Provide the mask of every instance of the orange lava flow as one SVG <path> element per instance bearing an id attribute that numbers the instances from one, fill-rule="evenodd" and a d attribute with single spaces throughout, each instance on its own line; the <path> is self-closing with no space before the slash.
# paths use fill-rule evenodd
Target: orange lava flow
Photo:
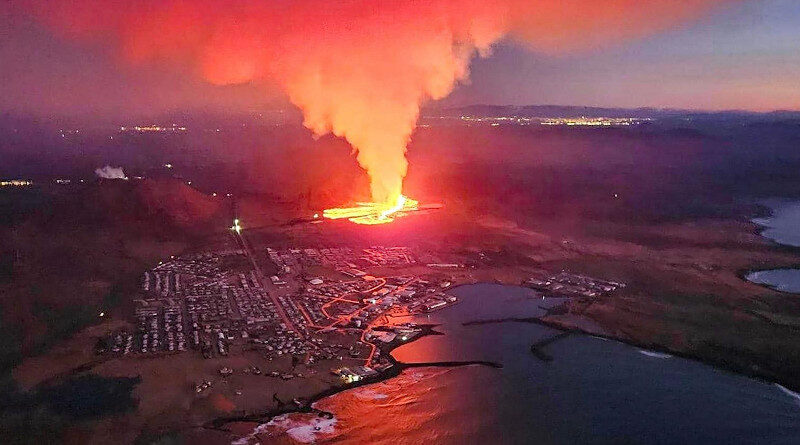
<path id="1" fill-rule="evenodd" d="M 345 218 L 354 223 L 368 225 L 385 224 L 393 221 L 396 217 L 405 215 L 403 213 L 418 210 L 418 201 L 399 195 L 395 204 L 368 202 L 360 202 L 354 207 L 324 209 L 323 216 L 328 219 L 341 219 Z"/>

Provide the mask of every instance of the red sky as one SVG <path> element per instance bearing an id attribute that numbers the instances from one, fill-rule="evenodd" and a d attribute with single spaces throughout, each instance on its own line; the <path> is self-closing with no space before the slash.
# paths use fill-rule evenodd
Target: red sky
<path id="1" fill-rule="evenodd" d="M 456 86 L 447 104 L 492 103 L 536 104 L 541 103 L 614 106 L 647 106 L 712 109 L 737 108 L 763 110 L 800 108 L 800 53 L 800 3 L 789 0 L 733 1 L 700 15 L 696 5 L 707 2 L 692 2 L 680 17 L 670 17 L 670 9 L 618 15 L 630 2 L 621 1 L 601 10 L 617 15 L 613 26 L 585 22 L 599 10 L 574 0 L 576 7 L 548 11 L 545 2 L 523 2 L 538 6 L 522 24 L 505 24 L 501 27 L 514 35 L 525 34 L 527 46 L 507 37 L 495 45 L 491 58 L 473 60 L 470 84 Z M 248 77 L 245 65 L 229 64 L 233 72 L 210 73 L 190 50 L 178 58 L 169 51 L 180 48 L 159 42 L 182 42 L 192 47 L 191 16 L 182 27 L 174 28 L 162 25 L 140 9 L 133 14 L 90 16 L 80 26 L 67 22 L 71 31 L 105 27 L 113 32 L 77 40 L 7 7 L 0 11 L 0 108 L 44 114 L 128 114 L 190 108 L 254 109 L 288 106 L 286 92 L 272 80 L 235 86 L 210 86 L 206 80 L 236 80 L 236 70 Z M 107 10 L 119 12 L 120 4 L 142 8 L 150 2 L 119 2 L 101 1 Z M 328 11 L 318 7 L 317 17 L 324 25 Z M 317 28 L 308 24 L 298 27 L 305 34 Z M 133 18 L 124 26 L 117 21 L 125 16 Z M 154 59 L 144 63 L 128 63 L 144 57 Z M 407 17 L 415 19 L 413 7 Z"/>

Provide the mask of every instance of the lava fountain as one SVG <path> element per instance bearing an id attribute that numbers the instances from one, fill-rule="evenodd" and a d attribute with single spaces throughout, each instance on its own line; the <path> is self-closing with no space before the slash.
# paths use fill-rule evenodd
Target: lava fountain
<path id="1" fill-rule="evenodd" d="M 374 225 L 392 222 L 397 217 L 404 216 L 406 213 L 418 210 L 418 201 L 406 197 L 400 194 L 393 205 L 392 203 L 359 202 L 353 207 L 333 208 L 324 210 L 323 217 L 330 219 L 347 219 L 354 223 L 368 225 Z"/>
<path id="2" fill-rule="evenodd" d="M 692 18 L 717 5 L 735 2 L 730 0 L 605 0 L 599 9 L 596 0 L 303 0 L 281 1 L 247 0 L 6 0 L 0 3 L 0 15 L 6 14 L 6 4 L 35 17 L 62 37 L 83 41 L 88 39 L 118 47 L 124 59 L 137 63 L 160 60 L 168 66 L 185 67 L 178 72 L 193 72 L 214 85 L 255 84 L 282 94 L 303 112 L 303 123 L 315 137 L 331 134 L 346 140 L 369 177 L 372 202 L 324 211 L 326 219 L 345 218 L 358 224 L 383 224 L 417 208 L 418 203 L 401 195 L 409 161 L 405 156 L 423 104 L 447 97 L 456 85 L 468 79 L 470 62 L 475 56 L 489 57 L 495 44 L 504 40 L 516 41 L 545 54 L 595 49 L 662 30 Z M 230 107 L 231 99 L 215 104 Z"/>

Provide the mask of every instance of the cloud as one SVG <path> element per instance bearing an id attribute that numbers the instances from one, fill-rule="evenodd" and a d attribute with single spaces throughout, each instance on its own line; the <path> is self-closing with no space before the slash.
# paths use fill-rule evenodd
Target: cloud
<path id="1" fill-rule="evenodd" d="M 348 140 L 370 177 L 373 201 L 392 202 L 398 198 L 407 169 L 405 152 L 423 103 L 447 96 L 458 82 L 467 80 L 472 57 L 489 55 L 493 44 L 503 39 L 513 39 L 538 52 L 555 53 L 591 49 L 650 34 L 698 16 L 724 0 L 525 0 L 300 0 L 294 1 L 230 0 L 42 0 L 24 3 L 26 9 L 63 35 L 80 40 L 102 39 L 116 43 L 125 59 L 134 62 L 159 61 L 192 66 L 208 81 L 215 84 L 258 83 L 277 84 L 304 113 L 304 124 L 317 135 L 332 133 Z"/>
<path id="2" fill-rule="evenodd" d="M 95 169 L 95 173 L 99 178 L 110 179 L 121 179 L 128 180 L 123 171 L 122 167 L 114 167 L 108 165 Z"/>

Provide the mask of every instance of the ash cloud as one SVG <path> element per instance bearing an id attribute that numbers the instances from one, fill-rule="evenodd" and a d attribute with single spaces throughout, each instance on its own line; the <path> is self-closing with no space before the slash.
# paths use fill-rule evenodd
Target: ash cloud
<path id="1" fill-rule="evenodd" d="M 494 44 L 503 39 L 514 40 L 536 51 L 554 54 L 596 48 L 647 35 L 701 15 L 714 6 L 736 0 L 537 0 L 332 0 L 265 1 L 257 0 L 149 0 L 127 1 L 95 0 L 42 0 L 26 2 L 24 8 L 65 36 L 81 40 L 114 41 L 129 62 L 163 61 L 192 66 L 209 82 L 219 84 L 258 82 L 268 88 L 277 85 L 304 113 L 304 124 L 316 135 L 332 133 L 347 140 L 370 178 L 372 198 L 377 202 L 393 202 L 398 198 L 407 169 L 405 153 L 423 103 L 447 96 L 458 83 L 467 80 L 471 58 L 489 55 Z"/>

